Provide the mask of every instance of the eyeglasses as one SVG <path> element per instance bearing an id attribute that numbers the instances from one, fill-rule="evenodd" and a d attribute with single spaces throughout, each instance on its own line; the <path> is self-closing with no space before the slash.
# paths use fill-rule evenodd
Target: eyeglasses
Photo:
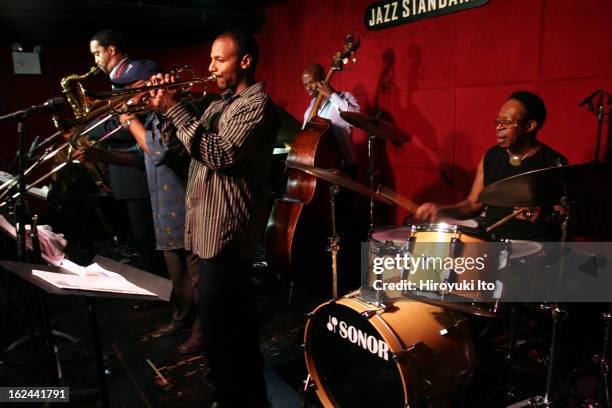
<path id="1" fill-rule="evenodd" d="M 521 123 L 525 121 L 525 119 L 519 119 L 515 121 L 503 120 L 499 119 L 495 119 L 494 124 L 496 128 L 498 127 L 507 128 L 516 127 L 520 125 Z"/>

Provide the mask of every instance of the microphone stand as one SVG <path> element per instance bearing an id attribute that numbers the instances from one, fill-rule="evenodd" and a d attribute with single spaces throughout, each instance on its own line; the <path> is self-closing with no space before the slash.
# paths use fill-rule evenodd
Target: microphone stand
<path id="1" fill-rule="evenodd" d="M 612 95 L 606 92 L 608 100 L 607 99 L 608 117 L 608 122 L 607 137 L 605 149 L 604 154 L 604 161 L 612 160 L 612 153 L 610 149 L 612 141 L 612 129 L 610 125 L 610 120 L 612 109 Z"/>
<path id="2" fill-rule="evenodd" d="M 594 161 L 597 162 L 599 161 L 603 124 L 605 116 L 610 114 L 609 112 L 606 114 L 603 101 L 606 96 L 608 97 L 608 109 L 612 104 L 612 96 L 602 89 L 598 89 L 582 101 L 578 106 L 581 107 L 587 104 L 587 111 L 596 113 L 597 123 L 595 154 Z M 604 160 L 608 154 L 608 150 L 610 146 L 612 136 L 609 131 L 606 143 L 606 150 L 604 153 Z M 593 100 L 598 96 L 597 104 L 597 108 L 594 107 Z"/>
<path id="3" fill-rule="evenodd" d="M 0 117 L 0 120 L 13 119 L 17 121 L 18 147 L 19 151 L 18 158 L 18 186 L 19 194 L 16 201 L 15 213 L 17 248 L 17 260 L 21 263 L 28 263 L 26 248 L 26 223 L 30 223 L 31 229 L 35 233 L 32 245 L 38 245 L 38 248 L 33 247 L 34 253 L 33 261 L 37 262 L 35 258 L 40 256 L 40 245 L 37 234 L 37 216 L 32 223 L 28 216 L 26 192 L 27 188 L 27 182 L 24 175 L 27 157 L 26 158 L 24 121 L 29 116 L 40 112 L 32 110 L 22 110 Z M 29 309 L 32 320 L 30 326 L 31 334 L 37 337 L 42 344 L 44 360 L 46 360 L 47 372 L 52 385 L 59 385 L 60 375 L 57 370 L 57 362 L 50 323 L 46 314 L 46 305 L 39 291 L 34 288 L 30 288 L 29 295 Z"/>
<path id="4" fill-rule="evenodd" d="M 16 202 L 16 209 L 15 213 L 17 228 L 16 232 L 17 236 L 17 260 L 22 263 L 26 262 L 26 241 L 25 228 L 27 213 L 26 206 L 27 204 L 25 194 L 27 187 L 26 181 L 24 176 L 25 166 L 25 144 L 24 125 L 23 118 L 20 118 L 18 122 L 18 141 L 19 145 L 18 166 L 18 174 L 19 180 L 18 182 L 19 196 Z"/>

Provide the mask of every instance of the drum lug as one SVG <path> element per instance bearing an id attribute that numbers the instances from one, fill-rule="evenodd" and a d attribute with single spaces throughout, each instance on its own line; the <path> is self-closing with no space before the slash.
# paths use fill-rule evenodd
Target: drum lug
<path id="1" fill-rule="evenodd" d="M 379 309 L 376 309 L 372 310 L 368 310 L 361 312 L 361 315 L 366 318 L 369 319 L 378 312 Z"/>
<path id="2" fill-rule="evenodd" d="M 449 250 L 449 256 L 454 258 L 458 257 L 462 254 L 464 249 L 464 245 L 460 238 L 454 237 L 450 239 Z"/>
<path id="3" fill-rule="evenodd" d="M 307 379 L 304 379 L 302 383 L 303 385 L 302 391 L 305 392 L 311 391 L 317 389 L 316 384 L 314 381 L 313 382 L 309 373 L 306 378 Z"/>
<path id="4" fill-rule="evenodd" d="M 452 325 L 446 328 L 440 330 L 439 333 L 442 336 L 447 336 L 452 331 L 455 329 L 457 329 L 462 326 L 466 319 L 459 319 Z"/>
<path id="5" fill-rule="evenodd" d="M 417 341 L 419 342 L 414 343 L 405 349 L 401 351 L 397 352 L 393 352 L 392 355 L 393 360 L 396 361 L 396 362 L 406 354 L 412 352 L 414 349 L 423 344 L 423 342 L 421 341 Z"/>
<path id="6" fill-rule="evenodd" d="M 416 241 L 416 236 L 411 236 L 407 238 L 406 249 L 410 256 L 411 255 L 412 255 Z"/>
<path id="7" fill-rule="evenodd" d="M 367 310 L 360 313 L 365 318 L 369 319 L 373 316 L 379 312 L 386 312 L 391 306 L 386 305 L 382 303 L 378 303 L 375 305 L 379 308 Z"/>

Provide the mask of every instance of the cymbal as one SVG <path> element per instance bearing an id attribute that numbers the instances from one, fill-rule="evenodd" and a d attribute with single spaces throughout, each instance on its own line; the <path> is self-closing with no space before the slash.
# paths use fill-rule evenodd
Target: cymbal
<path id="1" fill-rule="evenodd" d="M 343 119 L 350 124 L 365 131 L 366 133 L 389 140 L 402 143 L 411 141 L 411 136 L 390 122 L 363 114 L 358 112 L 341 112 L 340 114 Z"/>
<path id="2" fill-rule="evenodd" d="M 314 176 L 362 195 L 372 197 L 382 202 L 389 204 L 394 204 L 391 200 L 361 184 L 339 173 L 341 171 L 337 169 L 323 169 L 308 165 L 293 161 L 286 161 L 287 167 L 299 170 Z"/>
<path id="3" fill-rule="evenodd" d="M 612 195 L 612 191 L 609 187 L 612 183 L 612 162 L 596 162 L 581 164 L 553 167 L 528 172 L 507 178 L 488 185 L 479 195 L 479 200 L 486 204 L 505 207 L 518 207 L 551 205 L 558 204 L 562 196 L 566 196 L 571 200 L 590 198 L 598 198 Z"/>

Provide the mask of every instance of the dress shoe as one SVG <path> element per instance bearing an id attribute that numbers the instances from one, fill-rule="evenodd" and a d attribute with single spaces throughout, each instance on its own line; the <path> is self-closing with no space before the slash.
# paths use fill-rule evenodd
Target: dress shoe
<path id="1" fill-rule="evenodd" d="M 204 342 L 201 338 L 195 337 L 191 337 L 183 343 L 176 348 L 180 354 L 194 354 L 201 353 L 204 349 Z"/>
<path id="2" fill-rule="evenodd" d="M 186 333 L 190 331 L 192 327 L 188 327 L 186 324 L 179 322 L 172 322 L 160 327 L 158 330 L 161 336 L 172 336 Z"/>

